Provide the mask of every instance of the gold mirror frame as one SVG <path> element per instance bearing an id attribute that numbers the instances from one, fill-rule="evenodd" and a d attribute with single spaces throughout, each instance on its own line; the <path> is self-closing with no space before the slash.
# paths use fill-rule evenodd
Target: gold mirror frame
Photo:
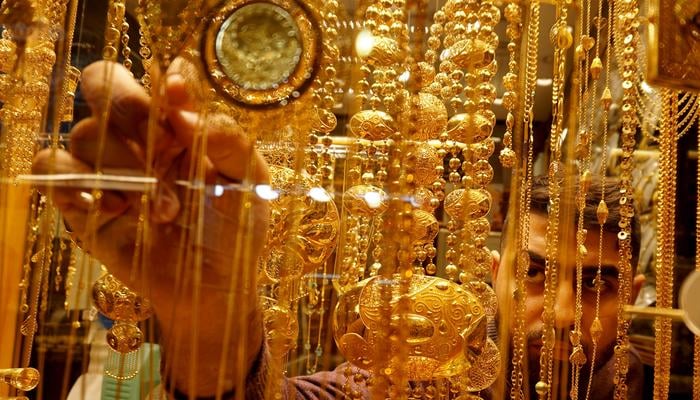
<path id="1" fill-rule="evenodd" d="M 293 0 L 236 0 L 227 2 L 211 17 L 206 26 L 202 52 L 208 76 L 214 87 L 217 91 L 238 105 L 249 107 L 261 107 L 282 106 L 300 97 L 309 87 L 317 73 L 320 64 L 322 40 L 319 26 L 313 13 L 303 3 Z M 255 4 L 262 5 L 268 4 L 282 8 L 291 18 L 297 26 L 302 51 L 295 69 L 291 73 L 288 78 L 268 89 L 255 89 L 246 87 L 234 81 L 226 72 L 217 55 L 217 41 L 221 30 L 232 16 L 246 6 Z"/>

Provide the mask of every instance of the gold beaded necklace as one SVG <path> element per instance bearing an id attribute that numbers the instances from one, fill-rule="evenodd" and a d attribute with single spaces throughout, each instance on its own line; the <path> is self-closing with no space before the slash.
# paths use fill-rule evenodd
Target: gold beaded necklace
<path id="1" fill-rule="evenodd" d="M 507 47 L 509 52 L 509 62 L 508 67 L 509 71 L 503 78 L 503 84 L 506 90 L 503 96 L 503 104 L 508 112 L 506 119 L 506 132 L 504 133 L 503 142 L 504 148 L 500 151 L 499 159 L 502 165 L 506 168 L 512 168 L 515 164 L 517 160 L 517 154 L 512 150 L 513 132 L 515 125 L 515 117 L 514 113 L 518 102 L 517 88 L 518 82 L 518 68 L 516 55 L 518 50 L 517 42 L 521 40 L 522 20 L 522 8 L 519 3 L 511 2 L 506 5 L 505 12 L 505 16 L 508 23 L 506 33 L 510 41 Z"/>
<path id="2" fill-rule="evenodd" d="M 604 228 L 608 215 L 608 209 L 605 201 L 606 183 L 606 171 L 608 152 L 608 119 L 611 100 L 609 87 L 610 83 L 610 60 L 612 55 L 608 53 L 605 57 L 606 62 L 605 67 L 605 87 L 602 95 L 600 104 L 602 112 L 603 135 L 601 144 L 603 148 L 600 168 L 601 186 L 601 198 L 597 210 L 597 214 L 598 222 L 600 226 L 598 234 L 598 256 L 595 283 L 596 295 L 595 316 L 590 329 L 590 335 L 593 343 L 592 356 L 588 382 L 586 392 L 586 400 L 589 400 L 592 387 L 599 339 L 602 332 L 602 326 L 599 318 L 600 310 L 600 301 L 602 285 L 602 261 Z M 608 3 L 608 25 L 606 41 L 606 45 L 604 51 L 608 52 L 611 47 L 611 32 L 612 26 L 610 22 L 612 14 L 612 4 Z M 600 32 L 600 18 L 602 18 L 602 0 L 598 9 L 598 32 Z M 596 58 L 599 58 L 600 37 L 596 44 Z M 583 288 L 577 285 L 579 292 Z M 576 294 L 580 297 L 581 293 Z"/>
<path id="3" fill-rule="evenodd" d="M 628 336 L 629 318 L 624 311 L 624 306 L 630 302 L 632 286 L 632 267 L 631 226 L 634 210 L 630 200 L 634 193 L 632 174 L 634 162 L 633 155 L 636 131 L 638 126 L 636 103 L 635 79 L 638 73 L 636 56 L 639 43 L 639 37 L 635 26 L 638 10 L 637 1 L 626 2 L 614 1 L 613 6 L 613 41 L 614 51 L 618 58 L 618 64 L 622 71 L 622 85 L 623 91 L 621 109 L 621 142 L 622 154 L 620 168 L 620 207 L 621 219 L 619 225 L 621 229 L 618 234 L 620 286 L 618 290 L 617 331 L 616 343 L 614 351 L 615 381 L 615 400 L 628 399 L 627 374 L 629 367 L 628 353 L 630 344 Z"/>

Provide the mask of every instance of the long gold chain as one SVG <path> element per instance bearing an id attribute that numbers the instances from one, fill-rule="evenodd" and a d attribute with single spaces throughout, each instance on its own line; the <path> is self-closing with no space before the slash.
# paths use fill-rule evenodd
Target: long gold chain
<path id="1" fill-rule="evenodd" d="M 675 91 L 665 90 L 662 94 L 662 108 L 660 142 L 659 175 L 659 187 L 657 209 L 657 238 L 658 242 L 656 253 L 657 297 L 657 307 L 666 308 L 672 307 L 675 257 L 675 208 L 674 201 L 676 193 L 676 164 L 677 150 L 676 131 L 677 95 Z M 670 379 L 670 364 L 672 332 L 672 319 L 665 317 L 656 318 L 655 327 L 654 393 L 656 399 L 668 398 Z"/>
<path id="2" fill-rule="evenodd" d="M 634 164 L 633 153 L 636 144 L 635 139 L 638 123 L 636 104 L 636 79 L 638 71 L 636 56 L 640 38 L 634 23 L 637 19 L 638 5 L 634 0 L 630 2 L 615 1 L 613 5 L 614 14 L 611 18 L 616 25 L 613 34 L 614 51 L 618 56 L 618 64 L 621 68 L 623 79 L 622 85 L 623 93 L 621 111 L 622 126 L 621 139 L 622 154 L 620 168 L 620 230 L 618 234 L 620 285 L 618 291 L 618 298 L 616 343 L 614 351 L 615 377 L 614 375 L 615 389 L 614 396 L 615 400 L 626 400 L 628 391 L 627 376 L 629 365 L 629 346 L 628 330 L 630 321 L 623 308 L 630 302 L 632 279 L 632 267 L 631 226 L 634 210 L 631 201 L 634 191 L 632 183 L 632 172 Z"/>
<path id="3" fill-rule="evenodd" d="M 508 23 L 506 29 L 506 33 L 510 40 L 508 47 L 509 55 L 508 72 L 503 78 L 503 84 L 506 91 L 503 95 L 503 104 L 508 112 L 506 119 L 506 132 L 504 133 L 503 142 L 504 148 L 500 151 L 499 159 L 502 165 L 506 168 L 512 168 L 515 164 L 517 160 L 517 156 L 512 148 L 513 136 L 515 125 L 515 113 L 518 103 L 517 87 L 519 81 L 518 76 L 517 53 L 519 49 L 518 43 L 520 42 L 522 34 L 522 8 L 520 4 L 515 2 L 509 2 L 506 7 L 504 15 Z"/>
<path id="4" fill-rule="evenodd" d="M 574 328 L 569 334 L 569 340 L 572 346 L 571 353 L 569 357 L 571 364 L 571 386 L 570 395 L 573 400 L 578 400 L 580 372 L 582 367 L 587 361 L 581 340 L 583 336 L 581 325 L 583 312 L 582 297 L 582 288 L 583 280 L 582 273 L 583 259 L 586 251 L 584 243 L 587 232 L 584 228 L 583 217 L 585 205 L 586 191 L 584 187 L 590 180 L 590 162 L 592 134 L 588 128 L 587 119 L 588 113 L 586 108 L 587 98 L 592 97 L 587 94 L 588 86 L 588 61 L 593 39 L 590 35 L 590 2 L 588 2 L 586 11 L 582 7 L 578 15 L 578 25 L 582 30 L 577 40 L 578 44 L 575 50 L 575 73 L 578 82 L 577 86 L 576 101 L 578 112 L 582 117 L 579 123 L 578 141 L 576 145 L 576 156 L 582 163 L 576 197 L 576 204 L 578 216 L 576 235 L 575 277 L 576 281 Z"/>
<path id="5" fill-rule="evenodd" d="M 599 231 L 597 268 L 595 282 L 596 296 L 595 315 L 594 320 L 590 328 L 590 333 L 593 344 L 592 355 L 589 377 L 586 392 L 586 400 L 590 399 L 598 347 L 598 342 L 602 332 L 602 325 L 599 318 L 600 312 L 600 302 L 602 283 L 602 256 L 604 228 L 608 215 L 608 208 L 605 200 L 606 186 L 606 171 L 608 152 L 608 137 L 609 129 L 608 122 L 610 106 L 612 101 L 610 90 L 610 59 L 613 55 L 608 52 L 611 47 L 612 25 L 611 21 L 612 15 L 612 3 L 608 2 L 608 21 L 605 51 L 609 53 L 605 56 L 605 87 L 602 94 L 600 103 L 602 111 L 603 135 L 602 141 L 603 151 L 600 168 L 601 186 L 601 199 L 597 211 L 598 222 L 600 226 Z M 602 18 L 602 0 L 599 4 L 598 14 L 599 18 Z M 596 58 L 598 56 L 600 39 L 596 45 Z M 599 20 L 598 30 L 600 33 L 600 19 Z M 583 287 L 578 286 L 578 290 L 581 291 Z M 576 294 L 580 297 L 581 293 Z"/>
<path id="6" fill-rule="evenodd" d="M 560 164 L 562 155 L 560 138 L 563 130 L 564 115 L 564 95 L 566 60 L 566 52 L 573 42 L 572 36 L 567 27 L 568 8 L 565 2 L 557 2 L 557 20 L 551 29 L 550 40 L 555 48 L 552 93 L 552 110 L 553 120 L 550 131 L 550 158 L 548 171 L 549 185 L 549 207 L 546 237 L 545 284 L 544 291 L 542 347 L 540 358 L 540 378 L 536 388 L 540 400 L 552 398 L 553 374 L 553 360 L 554 342 L 556 338 L 555 327 L 555 301 L 558 283 L 559 222 L 561 197 Z"/>
<path id="7" fill-rule="evenodd" d="M 516 310 L 514 319 L 513 346 L 512 353 L 511 388 L 510 395 L 512 399 L 525 399 L 525 388 L 523 359 L 526 351 L 526 339 L 524 329 L 524 323 L 526 288 L 524 284 L 530 262 L 528 253 L 529 245 L 530 208 L 533 166 L 533 110 L 537 75 L 540 5 L 539 0 L 531 1 L 528 18 L 528 28 L 526 50 L 526 62 L 524 66 L 525 75 L 524 100 L 521 104 L 519 112 L 523 119 L 522 130 L 523 143 L 527 148 L 527 156 L 521 174 L 521 181 L 525 183 L 521 189 L 518 210 L 519 214 L 519 225 L 517 229 L 517 241 L 518 245 L 516 263 L 516 278 L 517 286 L 515 298 Z"/>

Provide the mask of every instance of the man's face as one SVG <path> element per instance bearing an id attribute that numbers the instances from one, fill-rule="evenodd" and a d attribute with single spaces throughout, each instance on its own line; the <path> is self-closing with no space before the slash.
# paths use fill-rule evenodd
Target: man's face
<path id="1" fill-rule="evenodd" d="M 602 324 L 603 331 L 598 343 L 598 350 L 596 354 L 596 365 L 600 366 L 611 357 L 616 337 L 617 322 L 618 260 L 617 235 L 610 232 L 603 232 L 602 248 L 599 248 L 599 230 L 589 230 L 585 242 L 587 253 L 582 262 L 581 319 L 582 342 L 588 361 L 588 368 L 593 355 L 593 349 L 590 328 L 597 314 Z M 544 301 L 547 215 L 533 213 L 530 217 L 529 246 L 530 264 L 527 270 L 525 285 L 526 292 L 524 324 L 531 372 L 536 373 L 539 369 L 539 359 L 542 343 Z M 554 299 L 555 305 L 555 327 L 557 331 L 554 353 L 554 359 L 568 361 L 572 346 L 569 340 L 569 332 L 574 329 L 576 318 L 576 263 L 573 256 L 565 260 L 559 257 L 558 285 Z M 506 266 L 503 257 L 500 264 L 494 271 L 495 286 L 500 305 L 511 304 L 515 287 L 515 263 Z M 563 248 L 573 252 L 577 247 L 573 235 L 570 240 L 560 237 L 558 245 L 560 257 Z M 596 277 L 599 261 L 602 269 L 602 283 L 598 302 L 596 293 Z M 634 281 L 631 299 L 635 298 L 643 279 L 638 277 Z M 513 251 L 513 248 L 506 247 L 506 251 Z"/>

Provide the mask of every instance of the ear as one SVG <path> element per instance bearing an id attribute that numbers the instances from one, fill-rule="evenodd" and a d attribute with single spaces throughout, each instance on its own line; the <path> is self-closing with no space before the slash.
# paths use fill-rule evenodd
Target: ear
<path id="1" fill-rule="evenodd" d="M 633 278 L 631 294 L 630 300 L 630 304 L 634 304 L 635 303 L 641 289 L 646 279 L 645 275 L 641 274 L 638 274 Z"/>
<path id="2" fill-rule="evenodd" d="M 500 264 L 500 254 L 497 250 L 493 250 L 491 251 L 492 257 L 492 264 L 491 268 L 492 276 L 492 282 L 494 282 L 497 280 L 497 276 Z"/>

